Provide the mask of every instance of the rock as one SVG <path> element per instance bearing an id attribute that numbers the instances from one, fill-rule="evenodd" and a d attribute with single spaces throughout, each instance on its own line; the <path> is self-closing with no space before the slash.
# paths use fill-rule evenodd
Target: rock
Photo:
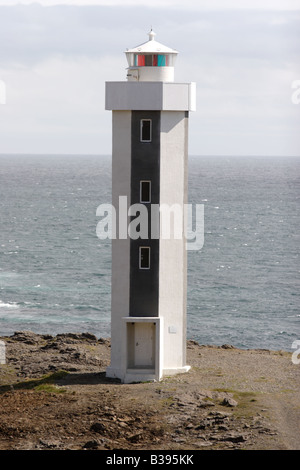
<path id="1" fill-rule="evenodd" d="M 221 424 L 223 425 L 219 425 L 218 427 L 218 430 L 223 431 L 229 431 L 229 430 L 228 426 Z"/>
<path id="2" fill-rule="evenodd" d="M 59 447 L 60 442 L 56 440 L 47 440 L 47 441 L 40 439 L 39 441 L 40 445 L 49 449 L 53 449 Z"/>
<path id="3" fill-rule="evenodd" d="M 199 400 L 198 404 L 197 405 L 198 407 L 203 408 L 214 407 L 215 405 L 216 404 L 209 400 Z"/>
<path id="4" fill-rule="evenodd" d="M 59 347 L 57 343 L 58 342 L 51 342 L 53 343 L 48 343 L 40 348 L 42 349 L 40 350 L 43 350 L 56 349 L 56 350 L 60 348 Z"/>
<path id="5" fill-rule="evenodd" d="M 100 337 L 98 341 L 101 345 L 102 344 L 110 345 L 110 340 L 111 339 L 107 338 Z"/>
<path id="6" fill-rule="evenodd" d="M 142 439 L 143 434 L 142 432 L 138 432 L 136 433 L 135 433 L 127 437 L 128 440 L 133 443 L 136 443 Z"/>
<path id="7" fill-rule="evenodd" d="M 87 339 L 93 341 L 97 341 L 97 337 L 94 335 L 90 333 L 86 332 L 82 333 L 81 334 L 81 338 Z"/>
<path id="8" fill-rule="evenodd" d="M 102 433 L 106 431 L 106 428 L 104 424 L 99 422 L 97 422 L 93 424 L 90 429 L 92 430 L 90 431 L 93 431 L 97 433 Z"/>
<path id="9" fill-rule="evenodd" d="M 194 429 L 198 430 L 202 430 L 207 429 L 207 428 L 212 426 L 212 421 L 208 420 L 209 419 L 205 419 Z"/>
<path id="10" fill-rule="evenodd" d="M 195 426 L 191 423 L 190 423 L 186 425 L 185 428 L 185 429 L 189 430 L 187 429 L 193 429 L 194 427 Z"/>
<path id="11" fill-rule="evenodd" d="M 245 435 L 233 432 L 226 435 L 222 436 L 221 440 L 224 441 L 228 441 L 236 443 L 243 442 L 244 442 L 248 439 L 247 438 Z"/>
<path id="12" fill-rule="evenodd" d="M 40 335 L 34 333 L 30 331 L 16 331 L 12 337 L 13 340 L 16 341 L 25 342 L 23 343 L 34 345 L 40 342 Z"/>
<path id="13" fill-rule="evenodd" d="M 97 449 L 99 445 L 98 441 L 96 440 L 93 440 L 86 442 L 83 446 L 84 449 Z"/>
<path id="14" fill-rule="evenodd" d="M 56 339 L 71 344 L 77 341 L 87 340 L 89 341 L 96 342 L 98 341 L 95 335 L 87 332 L 85 333 L 67 333 L 57 334 Z"/>
<path id="15" fill-rule="evenodd" d="M 49 340 L 53 339 L 53 336 L 49 334 L 44 334 L 40 336 L 45 340 Z"/>
<path id="16" fill-rule="evenodd" d="M 122 421 L 118 422 L 118 424 L 119 427 L 127 428 L 128 426 L 129 425 L 125 422 Z"/>
<path id="17" fill-rule="evenodd" d="M 237 402 L 233 399 L 229 397 L 225 397 L 221 403 L 221 405 L 231 407 L 236 407 L 238 404 L 238 402 Z"/>
<path id="18" fill-rule="evenodd" d="M 225 412 L 219 411 L 212 411 L 209 413 L 209 417 L 213 417 L 213 419 L 217 421 L 224 420 L 228 420 L 231 415 Z"/>

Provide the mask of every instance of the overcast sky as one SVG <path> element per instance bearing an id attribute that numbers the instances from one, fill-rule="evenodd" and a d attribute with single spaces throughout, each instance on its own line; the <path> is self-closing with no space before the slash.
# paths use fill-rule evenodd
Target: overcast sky
<path id="1" fill-rule="evenodd" d="M 175 72 L 175 80 L 183 82 L 195 81 L 197 85 L 197 111 L 190 114 L 189 153 L 196 155 L 300 155 L 300 103 L 292 99 L 296 90 L 293 86 L 298 79 L 300 85 L 300 0 L 125 0 L 43 0 L 34 3 L 30 1 L 0 0 L 0 83 L 6 87 L 6 103 L 0 105 L 0 153 L 62 153 L 111 154 L 111 113 L 104 110 L 105 81 L 126 80 L 126 60 L 124 51 L 148 40 L 147 34 L 152 26 L 157 35 L 156 40 L 179 51 Z"/>

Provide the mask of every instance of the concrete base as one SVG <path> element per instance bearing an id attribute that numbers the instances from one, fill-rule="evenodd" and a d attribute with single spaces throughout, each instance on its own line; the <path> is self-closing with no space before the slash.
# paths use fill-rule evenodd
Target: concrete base
<path id="1" fill-rule="evenodd" d="M 161 380 L 155 373 L 154 369 L 127 369 L 126 372 L 119 369 L 112 368 L 111 366 L 106 369 L 106 377 L 111 378 L 119 379 L 123 383 L 149 382 L 152 382 Z"/>
<path id="2" fill-rule="evenodd" d="M 191 366 L 187 366 L 189 365 L 177 368 L 165 369 L 163 371 L 163 376 L 165 377 L 167 376 L 180 374 L 188 372 L 191 368 Z"/>
<path id="3" fill-rule="evenodd" d="M 108 378 L 112 378 L 121 379 L 123 376 L 124 375 L 122 370 L 109 366 L 106 370 L 106 377 Z"/>
<path id="4" fill-rule="evenodd" d="M 161 381 L 165 377 L 184 373 L 188 372 L 191 368 L 190 366 L 183 366 L 183 367 L 168 369 L 164 369 L 161 378 L 156 374 L 154 369 L 127 369 L 125 373 L 120 369 L 109 367 L 106 370 L 106 377 L 119 379 L 123 383 L 150 382 Z"/>

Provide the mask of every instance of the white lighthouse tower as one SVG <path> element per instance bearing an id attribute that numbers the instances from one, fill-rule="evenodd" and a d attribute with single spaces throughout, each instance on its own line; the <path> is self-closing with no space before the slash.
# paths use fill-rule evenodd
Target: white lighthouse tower
<path id="1" fill-rule="evenodd" d="M 162 236 L 162 228 L 168 220 L 172 221 L 172 208 L 181 208 L 183 224 L 184 206 L 187 202 L 188 125 L 189 111 L 195 110 L 195 83 L 174 83 L 174 65 L 178 52 L 155 41 L 155 32 L 149 32 L 149 41 L 125 52 L 128 63 L 127 82 L 106 82 L 106 99 L 105 108 L 112 111 L 113 140 L 112 145 L 112 202 L 117 214 L 116 238 L 112 240 L 111 364 L 106 373 L 108 377 L 115 377 L 126 383 L 150 380 L 160 380 L 163 376 L 185 372 L 190 369 L 186 364 L 186 324 L 187 262 L 186 241 L 182 232 L 181 237 L 175 236 L 171 226 L 170 237 Z M 134 204 L 142 204 L 148 211 L 148 230 L 146 236 L 144 230 L 140 237 L 130 237 L 128 233 L 124 233 L 124 222 L 128 225 L 132 218 L 128 208 Z"/>

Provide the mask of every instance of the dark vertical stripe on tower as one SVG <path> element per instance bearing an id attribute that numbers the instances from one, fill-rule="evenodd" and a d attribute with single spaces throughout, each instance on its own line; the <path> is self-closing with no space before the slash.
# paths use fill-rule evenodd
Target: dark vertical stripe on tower
<path id="1" fill-rule="evenodd" d="M 131 199 L 130 204 L 140 203 L 140 181 L 151 181 L 151 203 L 145 205 L 148 210 L 148 239 L 144 239 L 130 240 L 130 316 L 158 316 L 159 286 L 159 239 L 151 239 L 151 222 L 150 218 L 151 204 L 159 204 L 160 176 L 160 111 L 132 111 L 132 120 L 131 135 L 132 139 L 131 162 Z M 151 142 L 140 142 L 140 127 L 141 119 L 152 119 L 152 135 Z M 149 246 L 151 250 L 150 257 L 150 269 L 139 269 L 139 246 Z"/>

